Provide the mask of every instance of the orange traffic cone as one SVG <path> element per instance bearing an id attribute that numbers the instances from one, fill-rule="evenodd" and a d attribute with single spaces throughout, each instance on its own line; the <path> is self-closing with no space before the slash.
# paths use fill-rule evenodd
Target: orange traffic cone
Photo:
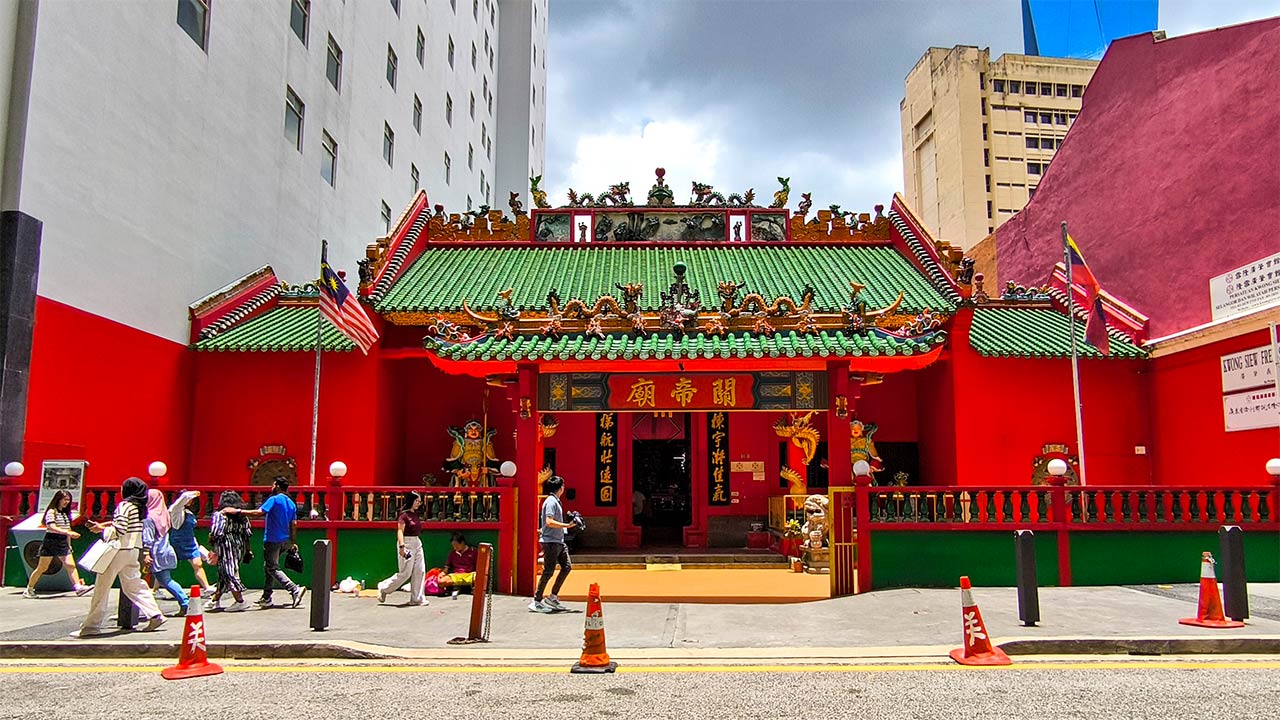
<path id="1" fill-rule="evenodd" d="M 193 586 L 187 613 L 179 659 L 177 665 L 162 670 L 161 674 L 163 678 L 170 680 L 221 674 L 224 668 L 207 660 L 207 647 L 199 586 Z"/>
<path id="2" fill-rule="evenodd" d="M 1244 627 L 1245 623 L 1226 619 L 1214 569 L 1215 560 L 1210 552 L 1202 552 L 1202 559 L 1197 617 L 1180 619 L 1179 624 L 1213 628 L 1233 628 Z"/>
<path id="3" fill-rule="evenodd" d="M 961 664 L 979 666 L 1011 665 L 1012 661 L 1005 653 L 991 644 L 989 634 L 986 629 L 979 610 L 972 596 L 971 583 L 967 576 L 962 576 L 960 580 L 963 627 L 962 633 L 964 646 L 949 653 L 954 660 Z"/>
<path id="4" fill-rule="evenodd" d="M 579 661 L 572 666 L 571 673 L 608 673 L 616 671 L 617 663 L 611 661 L 606 648 L 603 616 L 598 583 L 592 583 L 589 588 L 589 594 L 585 622 L 583 650 Z"/>

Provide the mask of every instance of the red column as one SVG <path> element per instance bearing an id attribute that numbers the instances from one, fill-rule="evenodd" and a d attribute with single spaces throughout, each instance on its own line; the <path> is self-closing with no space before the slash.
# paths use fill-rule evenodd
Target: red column
<path id="1" fill-rule="evenodd" d="M 331 547 L 331 578 L 337 578 L 338 547 L 339 539 L 338 524 L 345 515 L 344 494 L 342 487 L 343 479 L 329 475 L 328 480 L 328 486 L 325 497 L 326 511 L 326 537 Z"/>
<path id="2" fill-rule="evenodd" d="M 872 482 L 870 475 L 855 477 L 855 517 L 858 528 L 855 536 L 857 541 L 857 593 L 867 592 L 873 589 L 872 578 L 871 534 L 869 526 L 870 510 L 870 490 Z"/>
<path id="3" fill-rule="evenodd" d="M 1056 527 L 1059 574 L 1059 586 L 1064 587 L 1070 586 L 1072 581 L 1069 524 L 1068 492 L 1065 486 L 1065 478 L 1059 477 L 1049 477 L 1048 482 L 1051 487 L 1049 491 L 1053 523 Z"/>
<path id="4" fill-rule="evenodd" d="M 541 466 L 541 443 L 538 436 L 537 386 L 538 382 L 537 365 L 523 363 L 517 370 L 516 419 L 516 457 L 517 473 L 514 485 L 517 498 L 517 516 L 515 520 L 516 568 L 516 592 L 530 595 L 533 591 L 533 576 L 537 551 L 537 501 L 539 490 L 536 479 Z"/>
<path id="5" fill-rule="evenodd" d="M 708 460 L 707 455 L 708 438 L 707 431 L 708 413 L 702 412 L 689 412 L 688 444 L 691 491 L 690 495 L 691 507 L 691 525 L 685 528 L 683 535 L 685 547 L 706 547 L 708 543 L 707 519 L 709 500 L 707 489 Z"/>
<path id="6" fill-rule="evenodd" d="M 634 488 L 633 465 L 633 432 L 636 415 L 619 412 L 616 416 L 617 428 L 617 445 L 615 452 L 618 462 L 618 470 L 617 475 L 619 498 L 618 509 L 619 529 L 618 544 L 620 548 L 639 548 L 642 540 L 642 529 L 635 526 L 631 512 L 631 499 Z M 594 443 L 594 435 L 583 441 Z M 600 415 L 596 415 L 597 422 Z"/>
<path id="7" fill-rule="evenodd" d="M 829 484 L 833 486 L 848 486 L 852 484 L 852 472 L 850 454 L 850 424 L 854 406 L 854 398 L 851 392 L 848 363 L 840 361 L 833 361 L 828 364 L 829 409 L 826 413 L 827 419 L 827 431 L 826 435 L 828 452 Z"/>

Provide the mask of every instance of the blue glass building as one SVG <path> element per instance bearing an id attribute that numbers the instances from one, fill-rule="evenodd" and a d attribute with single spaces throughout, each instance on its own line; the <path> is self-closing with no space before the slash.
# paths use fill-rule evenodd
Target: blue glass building
<path id="1" fill-rule="evenodd" d="M 1118 38 L 1156 30 L 1159 0 L 1022 0 L 1024 39 L 1024 52 L 1028 55 L 1082 59 L 1100 59 L 1111 41 Z"/>

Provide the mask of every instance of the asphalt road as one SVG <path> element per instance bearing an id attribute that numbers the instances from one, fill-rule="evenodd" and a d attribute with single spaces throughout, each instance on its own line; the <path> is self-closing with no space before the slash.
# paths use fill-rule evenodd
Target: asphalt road
<path id="1" fill-rule="evenodd" d="M 557 718 L 660 718 L 733 720 L 745 718 L 815 720 L 822 718 L 1087 718 L 1091 719 L 1274 718 L 1280 703 L 1280 689 L 1274 681 L 1280 662 L 1273 660 L 1161 660 L 1153 661 L 1112 661 L 1020 664 L 1011 669 L 969 669 L 947 664 L 793 668 L 631 667 L 606 676 L 569 675 L 563 668 L 479 669 L 360 665 L 288 667 L 239 664 L 217 677 L 170 682 L 161 679 L 154 667 L 105 666 L 100 668 L 0 665 L 0 718 L 73 717 L 84 719 L 195 717 L 201 720 L 310 717 L 403 719 L 413 717 L 532 719 Z"/>

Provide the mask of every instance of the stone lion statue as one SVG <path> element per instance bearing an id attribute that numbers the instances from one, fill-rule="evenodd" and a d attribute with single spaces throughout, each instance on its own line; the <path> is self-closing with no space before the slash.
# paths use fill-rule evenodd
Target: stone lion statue
<path id="1" fill-rule="evenodd" d="M 827 530 L 827 512 L 829 501 L 827 495 L 813 494 L 807 497 L 803 506 L 806 517 L 806 521 L 800 530 L 805 539 L 804 546 L 811 549 L 822 549 Z"/>

